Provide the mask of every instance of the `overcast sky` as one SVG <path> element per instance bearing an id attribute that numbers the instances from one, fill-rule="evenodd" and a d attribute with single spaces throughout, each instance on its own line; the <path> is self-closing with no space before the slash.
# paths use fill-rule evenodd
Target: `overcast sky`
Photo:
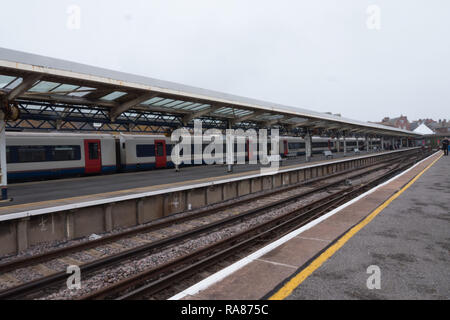
<path id="1" fill-rule="evenodd" d="M 4 47 L 161 79 L 322 112 L 340 113 L 346 117 L 367 121 L 379 121 L 386 116 L 407 115 L 410 120 L 428 117 L 436 119 L 450 117 L 450 0 L 311 0 L 307 1 L 259 0 L 132 0 L 122 1 L 100 0 L 38 0 L 16 0 L 3 3 L 0 13 L 0 46 Z M 81 9 L 79 29 L 77 24 L 76 11 L 67 10 L 73 4 Z"/>

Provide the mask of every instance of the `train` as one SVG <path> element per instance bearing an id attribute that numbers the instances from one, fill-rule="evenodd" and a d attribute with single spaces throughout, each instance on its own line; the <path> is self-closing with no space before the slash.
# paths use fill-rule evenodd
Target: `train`
<path id="1" fill-rule="evenodd" d="M 12 132 L 6 132 L 6 141 L 7 176 L 9 181 L 20 181 L 39 180 L 64 177 L 113 173 L 156 169 L 173 168 L 174 164 L 171 158 L 172 149 L 175 143 L 168 137 L 162 135 L 102 134 L 60 133 Z M 279 156 L 285 158 L 305 155 L 305 141 L 300 137 L 279 137 Z M 313 154 L 319 154 L 326 150 L 336 152 L 338 148 L 336 139 L 317 137 L 313 137 L 312 142 Z M 251 145 L 246 137 L 245 152 L 239 151 L 235 144 L 234 149 L 237 156 L 245 157 L 246 161 L 250 161 L 253 155 L 259 156 L 260 151 L 248 153 Z M 352 151 L 357 145 L 356 138 L 348 138 L 347 143 L 347 150 Z M 362 139 L 357 143 L 361 150 L 364 143 Z M 203 151 L 209 143 L 204 137 Z M 380 145 L 380 140 L 375 140 L 374 146 Z M 266 149 L 271 150 L 270 138 Z M 339 149 L 343 150 L 343 140 Z"/>

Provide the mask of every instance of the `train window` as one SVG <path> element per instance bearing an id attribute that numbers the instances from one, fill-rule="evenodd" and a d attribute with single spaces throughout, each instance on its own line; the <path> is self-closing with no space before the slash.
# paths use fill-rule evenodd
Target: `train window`
<path id="1" fill-rule="evenodd" d="M 145 144 L 147 145 L 136 145 L 136 156 L 139 157 L 154 157 L 155 155 L 155 146 L 150 144 Z"/>
<path id="2" fill-rule="evenodd" d="M 290 143 L 288 144 L 288 148 L 291 150 L 301 149 L 305 147 L 305 144 L 303 143 L 297 142 L 295 143 Z"/>
<path id="3" fill-rule="evenodd" d="M 328 147 L 328 142 L 315 142 L 312 144 L 313 148 L 323 148 Z"/>
<path id="4" fill-rule="evenodd" d="M 51 146 L 50 149 L 50 161 L 70 161 L 79 160 L 81 159 L 80 150 L 80 146 Z"/>
<path id="5" fill-rule="evenodd" d="M 69 161 L 80 160 L 81 158 L 80 146 L 8 146 L 6 149 L 6 159 L 7 163 L 21 163 L 38 162 L 61 161 Z"/>
<path id="6" fill-rule="evenodd" d="M 39 162 L 62 161 L 71 161 L 80 160 L 81 158 L 80 146 L 76 145 L 72 146 L 7 146 L 7 163 L 22 163 Z"/>
<path id="7" fill-rule="evenodd" d="M 11 163 L 12 161 L 12 155 L 11 157 L 12 151 L 11 153 L 10 147 L 7 146 L 6 149 L 6 159 L 7 163 Z"/>
<path id="8" fill-rule="evenodd" d="M 167 155 L 171 155 L 172 149 L 172 145 L 168 144 L 167 146 L 166 144 L 166 149 Z"/>
<path id="9" fill-rule="evenodd" d="M 91 160 L 95 160 L 99 159 L 99 146 L 97 142 L 90 142 L 88 143 L 89 159 Z"/>
<path id="10" fill-rule="evenodd" d="M 17 153 L 18 157 L 17 158 L 19 163 L 30 162 L 41 162 L 46 161 L 46 150 L 45 146 L 18 146 L 17 149 Z"/>

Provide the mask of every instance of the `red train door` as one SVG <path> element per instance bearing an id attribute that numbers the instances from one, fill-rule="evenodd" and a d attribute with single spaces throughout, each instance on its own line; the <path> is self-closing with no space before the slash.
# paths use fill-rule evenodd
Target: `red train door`
<path id="1" fill-rule="evenodd" d="M 246 141 L 246 148 L 247 158 L 249 162 L 253 160 L 253 151 L 250 147 L 250 143 L 248 139 Z"/>
<path id="2" fill-rule="evenodd" d="M 85 152 L 85 173 L 100 173 L 102 168 L 101 161 L 101 144 L 100 140 L 84 140 Z"/>
<path id="3" fill-rule="evenodd" d="M 289 151 L 288 148 L 288 142 L 287 140 L 283 140 L 284 146 L 284 156 L 287 156 Z"/>
<path id="4" fill-rule="evenodd" d="M 167 163 L 166 146 L 166 142 L 163 140 L 155 140 L 155 154 L 156 164 L 156 168 L 163 168 L 167 167 Z"/>

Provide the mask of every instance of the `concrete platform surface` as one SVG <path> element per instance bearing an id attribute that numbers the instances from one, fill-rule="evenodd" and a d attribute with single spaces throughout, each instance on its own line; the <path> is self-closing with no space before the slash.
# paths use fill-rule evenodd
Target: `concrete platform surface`
<path id="1" fill-rule="evenodd" d="M 347 242 L 344 247 L 334 255 L 300 285 L 288 298 L 292 300 L 309 299 L 450 299 L 450 157 L 443 157 L 417 181 L 386 208 L 368 225 Z M 368 266 L 378 266 L 380 273 L 379 289 L 368 289 L 367 279 L 375 275 L 374 271 L 367 272 Z M 369 287 L 377 285 L 372 277 L 369 281 Z"/>
<path id="2" fill-rule="evenodd" d="M 450 236 L 449 232 L 450 184 L 449 180 L 450 158 L 443 158 L 439 160 L 400 196 L 352 238 L 299 286 L 293 286 L 283 298 L 294 299 L 372 299 L 421 298 L 444 299 L 450 298 L 450 275 L 449 262 Z M 407 172 L 369 194 L 347 206 L 325 220 L 298 234 L 290 240 L 253 260 L 224 278 L 203 286 L 197 285 L 176 296 L 188 300 L 233 299 L 237 300 L 269 298 L 295 282 L 296 277 L 339 238 L 364 219 L 440 157 L 442 153 L 437 153 Z M 377 265 L 381 270 L 381 289 L 368 290 L 366 283 L 371 274 L 367 274 L 367 267 Z M 219 278 L 216 274 L 209 279 Z"/>

